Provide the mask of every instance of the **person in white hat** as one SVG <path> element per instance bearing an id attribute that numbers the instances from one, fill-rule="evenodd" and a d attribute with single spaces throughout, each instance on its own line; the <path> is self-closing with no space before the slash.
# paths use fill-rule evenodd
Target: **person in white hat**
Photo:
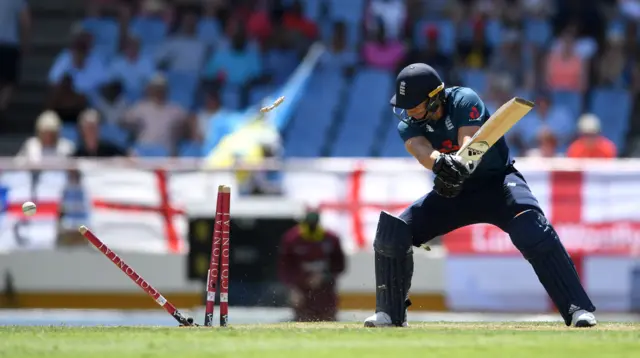
<path id="1" fill-rule="evenodd" d="M 609 139 L 601 134 L 601 124 L 599 118 L 593 114 L 587 113 L 581 116 L 578 121 L 578 129 L 579 137 L 569 147 L 567 151 L 567 157 L 576 158 L 615 158 L 617 155 L 617 149 L 615 144 Z"/>
<path id="2" fill-rule="evenodd" d="M 75 151 L 75 144 L 71 141 L 65 138 L 60 137 L 61 122 L 59 117 L 56 112 L 48 110 L 40 115 L 36 122 L 36 135 L 27 139 L 24 143 L 16 158 L 25 159 L 31 162 L 38 162 L 47 157 L 68 157 Z"/>

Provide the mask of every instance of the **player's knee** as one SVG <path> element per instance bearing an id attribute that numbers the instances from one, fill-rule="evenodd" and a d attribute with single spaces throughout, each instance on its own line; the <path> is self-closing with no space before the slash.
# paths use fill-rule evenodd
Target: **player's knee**
<path id="1" fill-rule="evenodd" d="M 410 253 L 412 248 L 412 236 L 410 226 L 401 218 L 392 215 L 384 211 L 380 213 L 376 234 L 374 241 L 374 250 L 378 253 L 390 257 L 403 257 Z"/>
<path id="2" fill-rule="evenodd" d="M 410 226 L 413 220 L 414 205 L 412 205 L 403 210 L 398 217 L 399 218 Z"/>
<path id="3" fill-rule="evenodd" d="M 513 243 L 526 259 L 531 259 L 537 256 L 555 248 L 559 240 L 558 236 L 546 217 L 538 210 L 530 209 L 519 214 L 507 225 L 507 232 L 510 236 Z"/>
<path id="4" fill-rule="evenodd" d="M 425 236 L 425 232 L 428 231 L 425 227 L 429 223 L 419 219 L 424 217 L 419 210 L 415 205 L 411 205 L 402 212 L 398 217 L 400 219 L 406 223 L 410 229 L 411 234 L 412 238 L 412 246 L 419 247 L 426 242 L 433 238 Z M 417 216 L 418 220 L 414 220 Z"/>

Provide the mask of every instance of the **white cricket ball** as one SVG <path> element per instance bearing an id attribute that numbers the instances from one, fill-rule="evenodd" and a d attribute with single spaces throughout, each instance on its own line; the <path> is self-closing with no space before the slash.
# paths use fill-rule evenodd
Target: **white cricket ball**
<path id="1" fill-rule="evenodd" d="M 25 202 L 22 206 L 23 213 L 27 216 L 33 216 L 36 212 L 36 204 L 32 202 Z"/>

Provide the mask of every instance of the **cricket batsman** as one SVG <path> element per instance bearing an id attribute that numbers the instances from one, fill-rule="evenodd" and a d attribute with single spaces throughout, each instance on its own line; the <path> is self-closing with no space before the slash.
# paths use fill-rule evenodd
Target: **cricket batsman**
<path id="1" fill-rule="evenodd" d="M 553 227 L 548 221 L 522 175 L 515 167 L 504 137 L 500 138 L 478 162 L 466 162 L 455 154 L 460 146 L 468 141 L 490 116 L 483 102 L 472 89 L 464 87 L 446 88 L 437 72 L 425 63 L 415 63 L 406 67 L 398 74 L 395 85 L 395 93 L 390 102 L 394 112 L 399 119 L 398 130 L 407 150 L 424 167 L 435 174 L 433 190 L 416 201 L 397 217 L 381 211 L 374 241 L 376 288 L 376 313 L 364 321 L 365 327 L 407 326 L 407 308 L 411 303 L 408 295 L 413 274 L 413 246 L 418 247 L 436 237 L 465 226 L 480 223 L 494 224 L 508 234 L 515 246 L 530 264 L 567 325 L 577 327 L 591 327 L 597 324 L 594 314 L 595 307 L 582 286 L 574 265 Z"/>

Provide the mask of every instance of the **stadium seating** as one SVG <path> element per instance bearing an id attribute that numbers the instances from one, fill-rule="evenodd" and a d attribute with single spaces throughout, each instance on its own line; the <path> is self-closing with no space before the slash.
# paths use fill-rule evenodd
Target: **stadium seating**
<path id="1" fill-rule="evenodd" d="M 524 25 L 524 32 L 525 40 L 534 44 L 538 46 L 546 46 L 550 41 L 552 37 L 552 29 L 550 23 L 546 21 L 538 19 L 528 19 Z"/>
<path id="2" fill-rule="evenodd" d="M 179 147 L 179 151 L 178 155 L 182 157 L 201 157 L 202 155 L 202 147 L 199 143 L 192 141 L 186 141 L 182 143 L 181 143 Z"/>
<path id="3" fill-rule="evenodd" d="M 492 20 L 488 22 L 485 30 L 486 32 L 486 36 L 487 42 L 490 46 L 495 47 L 500 46 L 502 41 L 502 37 L 503 27 L 499 21 Z"/>
<path id="4" fill-rule="evenodd" d="M 322 0 L 303 0 L 302 3 L 304 12 L 307 17 L 313 20 L 318 20 L 320 17 Z M 282 4 L 289 5 L 295 1 L 291 0 L 284 0 Z"/>
<path id="5" fill-rule="evenodd" d="M 362 37 L 361 24 L 357 23 L 353 23 L 345 22 L 346 32 L 347 45 L 351 48 L 357 48 L 361 37 Z M 333 24 L 330 22 L 324 22 L 319 24 L 319 28 L 320 34 L 323 40 L 328 43 L 331 41 L 332 36 Z"/>
<path id="6" fill-rule="evenodd" d="M 368 156 L 372 154 L 374 141 L 380 126 L 384 110 L 389 110 L 388 102 L 390 97 L 393 79 L 391 73 L 372 69 L 363 69 L 357 73 L 348 92 L 348 100 L 346 109 L 333 144 L 331 152 L 333 156 Z"/>
<path id="7" fill-rule="evenodd" d="M 60 134 L 62 138 L 65 138 L 77 144 L 79 141 L 79 135 L 77 127 L 75 125 L 66 123 L 64 124 L 63 124 L 61 129 Z"/>
<path id="8" fill-rule="evenodd" d="M 222 30 L 221 25 L 218 21 L 211 19 L 203 19 L 198 22 L 197 34 L 198 38 L 209 46 L 215 46 L 220 40 L 222 36 Z"/>
<path id="9" fill-rule="evenodd" d="M 462 83 L 466 86 L 474 89 L 477 93 L 481 94 L 484 93 L 487 87 L 488 80 L 487 79 L 488 76 L 486 72 L 481 70 L 467 69 L 461 71 L 461 75 Z"/>
<path id="10" fill-rule="evenodd" d="M 196 91 L 200 81 L 198 73 L 173 71 L 168 71 L 166 75 L 169 86 L 169 100 L 178 104 L 186 109 L 191 109 L 194 103 Z"/>
<path id="11" fill-rule="evenodd" d="M 394 118 L 393 119 L 393 115 L 390 111 L 389 116 L 389 122 L 382 138 L 382 144 L 380 147 L 380 156 L 385 157 L 409 157 L 410 155 L 406 150 L 403 142 L 397 131 L 397 126 L 400 121 Z"/>
<path id="12" fill-rule="evenodd" d="M 589 111 L 599 117 L 601 122 L 602 134 L 620 146 L 625 141 L 629 125 L 629 118 L 631 111 L 631 97 L 628 91 L 617 89 L 596 88 L 592 92 Z"/>
<path id="13" fill-rule="evenodd" d="M 147 144 L 136 144 L 134 147 L 134 151 L 138 156 L 143 157 L 165 157 L 169 156 L 169 151 L 165 147 L 157 145 Z"/>
<path id="14" fill-rule="evenodd" d="M 113 58 L 117 52 L 120 32 L 119 29 L 119 25 L 115 19 L 103 18 L 87 18 L 82 23 L 82 27 L 93 36 L 94 52 L 106 62 Z"/>
<path id="15" fill-rule="evenodd" d="M 362 21 L 363 16 L 365 7 L 365 0 L 350 0 L 346 1 L 342 0 L 328 0 L 327 3 L 328 3 L 329 17 L 333 20 L 340 20 L 344 21 L 349 24 L 357 24 Z"/>
<path id="16" fill-rule="evenodd" d="M 552 91 L 551 95 L 553 103 L 562 105 L 566 106 L 571 113 L 574 118 L 578 118 L 581 112 L 582 114 L 583 99 L 581 94 L 576 92 L 560 91 Z"/>
<path id="17" fill-rule="evenodd" d="M 231 110 L 240 110 L 241 96 L 240 90 L 230 85 L 226 85 L 221 88 L 221 101 L 225 107 Z"/>
<path id="18" fill-rule="evenodd" d="M 318 71 L 311 76 L 305 95 L 301 99 L 298 108 L 291 121 L 285 137 L 285 152 L 287 156 L 296 157 L 311 157 L 321 155 L 321 150 L 325 142 L 325 137 L 336 115 L 340 103 L 342 90 L 345 85 L 345 78 L 338 71 Z"/>
<path id="19" fill-rule="evenodd" d="M 158 45 L 166 38 L 168 31 L 168 27 L 166 23 L 160 19 L 151 18 L 139 16 L 134 18 L 131 23 L 129 30 L 131 32 L 140 38 L 141 47 L 143 52 L 148 53 L 154 53 Z"/>
<path id="20" fill-rule="evenodd" d="M 109 123 L 101 123 L 100 134 L 102 139 L 110 142 L 122 148 L 127 148 L 128 146 L 130 136 L 129 132 L 115 124 Z"/>

